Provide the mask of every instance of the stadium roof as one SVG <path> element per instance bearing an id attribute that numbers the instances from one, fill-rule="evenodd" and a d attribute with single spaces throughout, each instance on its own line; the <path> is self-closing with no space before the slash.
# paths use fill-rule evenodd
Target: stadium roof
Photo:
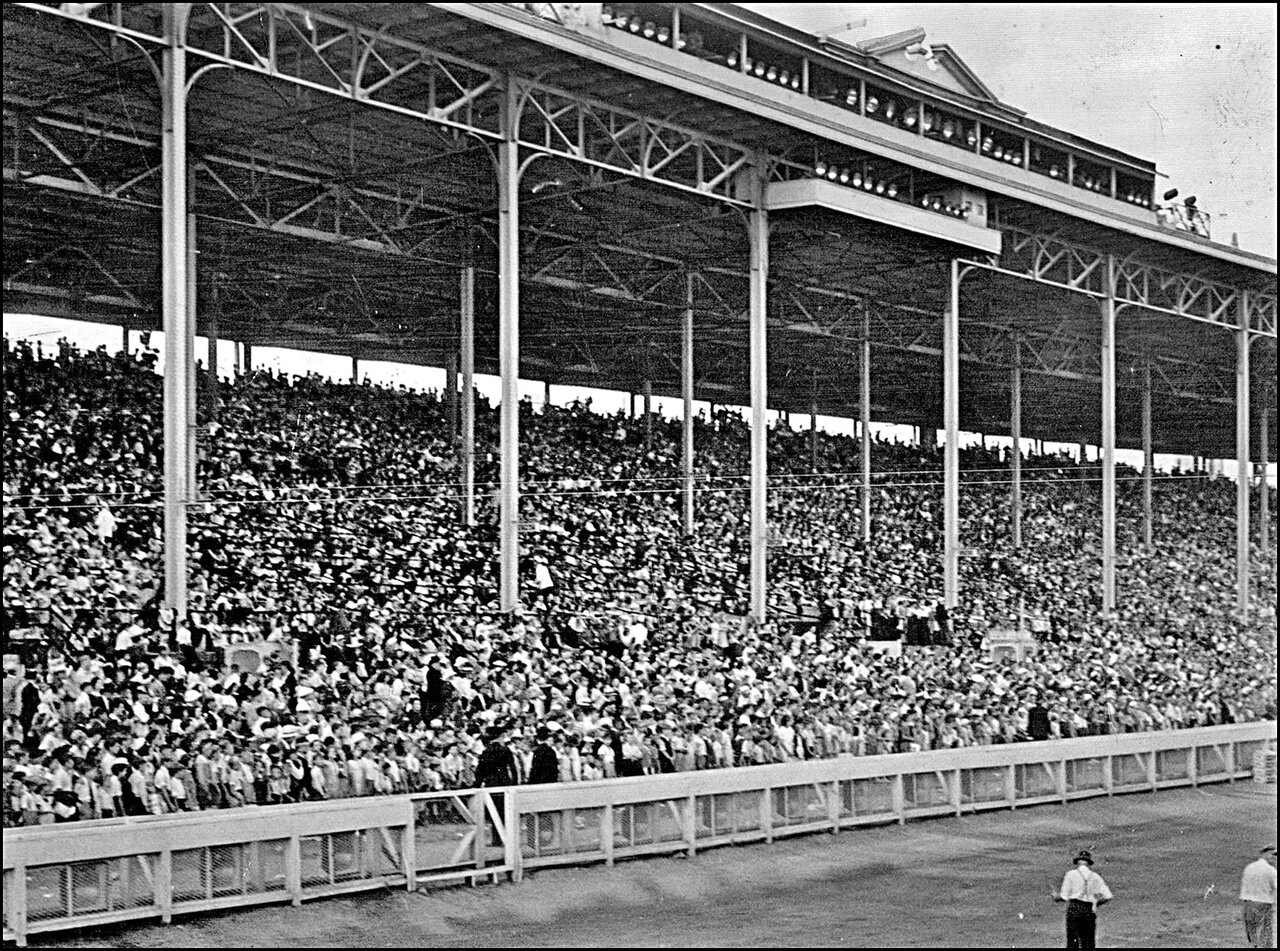
<path id="1" fill-rule="evenodd" d="M 1254 295 L 1254 398 L 1274 406 L 1275 261 L 1160 226 L 1151 211 L 986 159 L 634 35 L 575 24 L 523 5 L 447 4 L 193 4 L 188 39 L 194 81 L 188 123 L 199 253 L 199 327 L 228 339 L 439 366 L 457 346 L 459 267 L 472 260 L 477 272 L 477 371 L 496 372 L 496 189 L 491 155 L 507 76 L 514 76 L 528 103 L 519 133 L 530 164 L 521 183 L 521 376 L 563 383 L 678 394 L 685 273 L 694 272 L 697 398 L 747 404 L 747 237 L 731 173 L 748 157 L 767 156 L 780 177 L 805 174 L 815 156 L 854 156 L 872 175 L 905 175 L 916 189 L 967 188 L 985 193 L 1005 246 L 997 263 L 968 274 L 962 291 L 962 428 L 1004 434 L 1015 340 L 1024 358 L 1024 436 L 1096 443 L 1100 425 L 1098 300 L 1090 292 L 1099 261 L 1111 254 L 1144 288 L 1154 306 L 1125 305 L 1118 320 L 1120 447 L 1140 446 L 1140 381 L 1153 367 L 1156 451 L 1233 456 L 1237 293 Z M 159 50 L 161 4 L 98 4 L 79 19 L 53 5 L 4 6 L 4 308 L 159 328 L 159 97 L 148 54 Z M 865 312 L 873 342 L 873 417 L 881 421 L 941 425 L 941 324 L 952 257 L 982 258 L 953 241 L 834 211 L 805 207 L 771 214 L 769 401 L 774 408 L 852 417 L 857 411 L 857 356 Z M 944 68 L 919 73 L 892 42 L 866 50 L 822 42 L 729 4 L 678 4 L 683 20 L 788 63 L 805 61 L 806 76 L 837 72 L 1003 134 L 1065 150 L 1077 163 L 1154 181 L 1154 164 L 1035 122 L 997 101 L 946 47 L 932 47 Z M 649 17 L 671 16 L 671 4 L 629 5 Z M 559 144 L 571 122 L 586 138 Z M 719 181 L 704 167 L 721 162 Z"/>

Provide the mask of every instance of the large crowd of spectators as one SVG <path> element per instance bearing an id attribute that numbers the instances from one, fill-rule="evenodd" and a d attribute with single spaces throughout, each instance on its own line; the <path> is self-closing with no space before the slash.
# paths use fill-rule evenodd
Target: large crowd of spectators
<path id="1" fill-rule="evenodd" d="M 163 605 L 161 387 L 153 353 L 82 353 L 65 344 L 49 355 L 4 342 L 4 824 L 25 824 L 520 782 L 549 782 L 1223 723 L 1275 717 L 1275 562 L 1255 547 L 1256 608 L 1247 622 L 1234 613 L 1234 484 L 1182 472 L 1158 475 L 1154 550 L 1142 548 L 1137 473 L 1121 471 L 1119 610 L 1100 612 L 1098 471 L 1062 455 L 1025 456 L 1023 548 L 1010 546 L 1008 450 L 964 449 L 962 605 L 941 609 L 941 455 L 935 448 L 876 441 L 872 543 L 858 538 L 858 442 L 853 437 L 770 429 L 770 621 L 745 621 L 749 551 L 747 424 L 724 409 L 695 423 L 697 528 L 687 535 L 681 526 L 679 422 L 593 413 L 588 405 L 521 407 L 521 611 L 496 613 L 496 412 L 477 399 L 477 524 L 464 522 L 459 455 L 448 406 L 437 394 L 253 372 L 222 384 L 217 415 L 202 409 L 198 441 L 200 494 L 190 507 L 190 616 L 176 620 Z M 993 659 L 990 634 L 1034 617 L 1036 649 L 1023 659 Z M 262 663 L 228 664 L 229 645 L 262 645 Z"/>

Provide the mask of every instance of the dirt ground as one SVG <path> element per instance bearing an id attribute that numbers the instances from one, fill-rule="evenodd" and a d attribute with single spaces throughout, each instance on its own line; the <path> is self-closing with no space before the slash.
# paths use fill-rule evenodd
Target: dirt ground
<path id="1" fill-rule="evenodd" d="M 1076 849 L 1090 847 L 1117 899 L 1098 914 L 1100 947 L 1246 947 L 1237 898 L 1240 871 L 1276 833 L 1276 786 L 1235 785 L 1081 801 L 1067 805 L 912 823 L 707 851 L 694 858 L 656 858 L 603 866 L 533 872 L 522 884 L 382 893 L 289 906 L 180 919 L 171 926 L 143 925 L 69 935 L 32 944 L 72 947 L 485 947 L 616 946 L 1061 947 L 1064 943 L 1063 906 L 1050 900 Z"/>

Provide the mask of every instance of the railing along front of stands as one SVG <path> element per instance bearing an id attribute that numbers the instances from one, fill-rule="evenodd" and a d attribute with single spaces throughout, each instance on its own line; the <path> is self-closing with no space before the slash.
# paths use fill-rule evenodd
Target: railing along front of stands
<path id="1" fill-rule="evenodd" d="M 275 902 L 294 902 L 373 888 L 510 876 L 518 882 L 524 870 L 702 848 L 937 815 L 952 815 L 1247 777 L 1255 750 L 1275 743 L 1277 724 L 1270 722 L 882 756 L 855 757 L 580 783 L 396 796 L 4 830 L 4 939 L 25 943 L 26 935 L 130 920 Z"/>

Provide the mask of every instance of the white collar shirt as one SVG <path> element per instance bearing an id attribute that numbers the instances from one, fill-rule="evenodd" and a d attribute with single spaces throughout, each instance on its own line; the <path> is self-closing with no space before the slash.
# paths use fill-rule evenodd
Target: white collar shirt
<path id="1" fill-rule="evenodd" d="M 1065 901 L 1075 900 L 1089 902 L 1095 905 L 1101 901 L 1109 901 L 1113 896 L 1101 875 L 1085 867 L 1082 862 L 1065 874 L 1061 888 L 1061 898 Z"/>
<path id="2" fill-rule="evenodd" d="M 1277 870 L 1264 858 L 1259 858 L 1244 868 L 1239 899 L 1249 901 L 1270 904 L 1275 904 L 1277 888 Z"/>

